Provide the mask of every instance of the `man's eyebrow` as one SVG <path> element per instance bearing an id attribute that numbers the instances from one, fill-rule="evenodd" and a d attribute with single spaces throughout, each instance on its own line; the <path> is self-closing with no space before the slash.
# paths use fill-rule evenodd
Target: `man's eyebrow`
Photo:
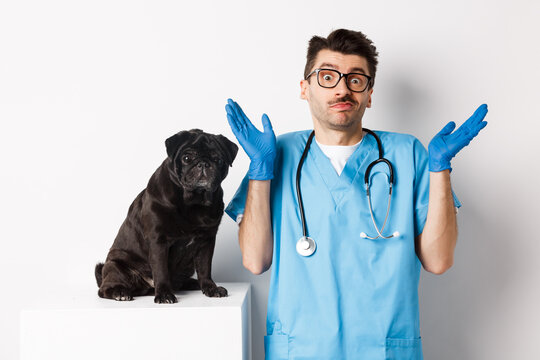
<path id="1" fill-rule="evenodd" d="M 338 68 L 334 65 L 330 63 L 324 63 L 320 65 L 319 68 L 329 68 L 336 69 Z M 361 73 L 366 74 L 366 72 L 363 68 L 357 67 L 355 67 L 351 69 L 351 72 L 357 72 Z"/>
<path id="2" fill-rule="evenodd" d="M 336 66 L 332 64 L 328 63 L 324 63 L 320 65 L 319 68 L 331 68 L 336 69 Z"/>

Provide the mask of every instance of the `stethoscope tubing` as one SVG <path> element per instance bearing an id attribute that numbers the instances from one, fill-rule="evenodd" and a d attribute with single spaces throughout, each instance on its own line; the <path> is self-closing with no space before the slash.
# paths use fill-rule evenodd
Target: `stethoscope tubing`
<path id="1" fill-rule="evenodd" d="M 296 180 L 296 184 L 297 196 L 302 224 L 303 237 L 307 238 L 307 233 L 305 217 L 304 208 L 301 194 L 300 183 L 301 169 L 310 147 L 313 138 L 315 134 L 315 131 L 312 131 L 307 141 L 305 148 L 298 165 L 297 169 Z"/>

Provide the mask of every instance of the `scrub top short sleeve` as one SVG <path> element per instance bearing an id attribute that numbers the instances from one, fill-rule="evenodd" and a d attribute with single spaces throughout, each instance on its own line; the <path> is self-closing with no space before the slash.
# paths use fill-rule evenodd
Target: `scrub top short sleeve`
<path id="1" fill-rule="evenodd" d="M 232 199 L 226 208 L 225 213 L 231 217 L 235 222 L 239 223 L 244 212 L 247 193 L 249 183 L 249 179 L 247 174 L 246 174 L 236 192 Z"/>

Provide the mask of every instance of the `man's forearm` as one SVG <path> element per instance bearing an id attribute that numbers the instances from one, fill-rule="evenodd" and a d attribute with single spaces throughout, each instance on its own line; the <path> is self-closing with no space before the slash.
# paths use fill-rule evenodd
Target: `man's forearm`
<path id="1" fill-rule="evenodd" d="M 457 222 L 452 193 L 450 179 L 450 170 L 445 170 L 438 172 L 430 172 L 429 201 L 427 217 L 423 232 L 419 237 L 418 242 L 419 248 L 417 252 L 424 268 L 428 271 L 437 274 L 441 274 L 451 267 L 453 263 L 454 251 L 457 239 Z"/>
<path id="2" fill-rule="evenodd" d="M 239 241 L 242 254 L 243 265 L 254 274 L 260 274 L 266 271 L 271 265 L 273 252 L 273 245 L 270 210 L 270 180 L 261 181 L 253 180 L 249 181 L 247 196 L 244 213 L 239 228 Z"/>

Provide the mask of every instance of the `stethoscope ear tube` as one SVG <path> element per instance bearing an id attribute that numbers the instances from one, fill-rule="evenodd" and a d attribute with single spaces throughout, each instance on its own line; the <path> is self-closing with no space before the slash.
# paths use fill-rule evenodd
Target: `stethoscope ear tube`
<path id="1" fill-rule="evenodd" d="M 364 180 L 366 189 L 366 193 L 368 200 L 369 209 L 373 224 L 376 230 L 378 235 L 375 237 L 371 237 L 364 232 L 360 233 L 360 237 L 369 239 L 374 240 L 380 237 L 386 239 L 399 236 L 399 232 L 395 231 L 392 235 L 388 236 L 381 235 L 383 231 L 387 221 L 390 209 L 392 191 L 394 183 L 394 174 L 393 167 L 390 161 L 383 157 L 383 151 L 382 144 L 379 138 L 373 131 L 364 128 L 364 131 L 368 132 L 376 139 L 378 147 L 379 153 L 379 158 L 368 165 L 365 173 Z M 379 163 L 385 163 L 389 170 L 389 191 L 387 209 L 386 215 L 381 229 L 379 230 L 375 220 L 372 208 L 370 189 L 369 179 L 371 172 L 372 168 Z"/>
<path id="2" fill-rule="evenodd" d="M 373 213 L 370 193 L 369 188 L 369 184 L 366 184 L 366 190 L 371 218 L 374 226 L 379 236 L 373 237 L 369 236 L 363 232 L 359 236 L 373 240 L 374 240 L 380 237 L 386 239 L 391 238 L 395 236 L 399 236 L 399 232 L 394 232 L 391 236 L 386 236 L 382 235 L 385 226 L 387 221 L 390 209 L 391 201 L 392 188 L 392 184 L 390 181 L 389 186 L 389 191 L 387 209 L 386 215 L 381 229 L 379 230 L 374 217 Z"/>

